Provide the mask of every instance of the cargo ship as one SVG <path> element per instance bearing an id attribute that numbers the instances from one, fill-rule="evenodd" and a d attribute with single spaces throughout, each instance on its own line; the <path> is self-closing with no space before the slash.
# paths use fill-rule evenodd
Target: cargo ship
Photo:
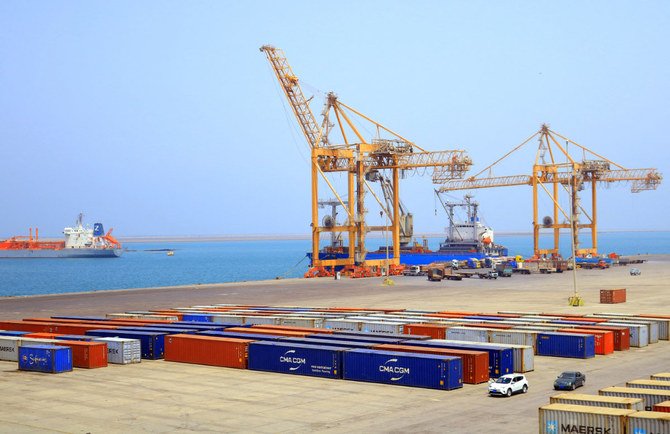
<path id="1" fill-rule="evenodd" d="M 446 239 L 440 243 L 439 249 L 434 251 L 429 248 L 425 239 L 422 245 L 415 241 L 411 243 L 412 228 L 401 224 L 402 231 L 406 236 L 401 235 L 400 263 L 404 265 L 425 265 L 435 262 L 450 262 L 454 260 L 462 261 L 474 258 L 478 260 L 509 256 L 507 247 L 494 243 L 494 230 L 480 222 L 478 215 L 479 204 L 472 200 L 472 196 L 466 195 L 463 202 L 442 202 L 449 219 L 449 225 L 446 230 Z M 322 260 L 348 258 L 347 254 L 339 236 L 333 235 L 331 239 L 331 245 L 321 250 L 318 257 Z M 380 260 L 393 257 L 393 248 L 381 246 L 377 251 L 367 252 L 365 260 Z M 462 221 L 458 221 L 455 216 L 455 208 L 465 208 L 467 217 Z M 401 216 L 401 222 L 408 222 L 411 227 L 411 213 Z M 312 253 L 307 253 L 311 266 Z"/>
<path id="2" fill-rule="evenodd" d="M 95 223 L 92 228 L 83 226 L 83 214 L 79 214 L 74 227 L 66 227 L 63 232 L 65 240 L 40 240 L 37 228 L 34 236 L 31 228 L 28 236 L 16 236 L 0 242 L 0 258 L 94 258 L 119 257 L 122 253 L 122 245 L 111 235 L 112 229 L 105 234 L 102 223 Z"/>

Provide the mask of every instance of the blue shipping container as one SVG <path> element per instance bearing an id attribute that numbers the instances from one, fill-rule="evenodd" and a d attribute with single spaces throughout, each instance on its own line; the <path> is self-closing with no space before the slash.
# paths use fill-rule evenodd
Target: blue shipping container
<path id="1" fill-rule="evenodd" d="M 479 316 L 476 315 L 472 316 L 467 316 L 463 317 L 466 319 L 470 319 L 486 321 L 499 321 L 504 319 L 506 319 L 502 317 L 486 316 Z"/>
<path id="2" fill-rule="evenodd" d="M 198 330 L 182 328 L 155 327 L 152 326 L 121 326 L 116 328 L 119 330 L 128 330 L 147 331 L 158 332 L 166 334 L 189 334 L 196 333 Z"/>
<path id="3" fill-rule="evenodd" d="M 226 326 L 212 325 L 201 325 L 197 323 L 193 322 L 192 323 L 182 324 L 184 323 L 158 324 L 153 324 L 145 326 L 154 329 L 185 329 L 199 331 L 210 331 L 223 330 Z"/>
<path id="4" fill-rule="evenodd" d="M 303 338 L 297 337 L 281 337 L 277 340 L 280 342 L 287 342 L 308 344 L 312 345 L 329 346 L 333 346 L 349 348 L 370 348 L 379 344 L 374 343 L 357 341 L 345 341 L 335 340 L 321 339 L 310 337 Z M 316 336 L 315 334 L 310 336 Z"/>
<path id="5" fill-rule="evenodd" d="M 55 339 L 62 340 L 66 340 L 85 341 L 93 341 L 95 338 L 91 336 L 81 335 L 59 335 L 54 337 Z"/>
<path id="6" fill-rule="evenodd" d="M 72 353 L 70 347 L 47 345 L 23 345 L 19 347 L 18 358 L 18 362 L 19 370 L 43 372 L 48 373 L 58 373 L 72 371 Z"/>
<path id="7" fill-rule="evenodd" d="M 33 332 L 25 331 L 6 331 L 2 330 L 4 331 L 0 331 L 0 336 L 14 336 L 16 337 L 21 336 L 32 333 Z"/>
<path id="8" fill-rule="evenodd" d="M 221 330 L 230 327 L 244 327 L 246 326 L 237 324 L 217 323 L 202 323 L 190 322 L 178 321 L 180 322 L 175 322 L 165 325 L 171 327 L 182 327 L 197 328 L 203 330 Z M 159 324 L 154 324 L 154 326 L 162 326 Z"/>
<path id="9" fill-rule="evenodd" d="M 146 331 L 124 330 L 111 330 L 106 329 L 102 330 L 87 330 L 86 335 L 105 337 L 116 337 L 134 339 L 139 340 L 141 345 L 141 357 L 145 359 L 161 359 L 164 355 L 164 341 L 165 333 Z"/>
<path id="10" fill-rule="evenodd" d="M 379 344 L 398 344 L 405 341 L 396 338 L 382 337 L 378 335 L 372 336 L 363 336 L 353 335 L 316 333 L 318 334 L 309 334 L 307 337 L 321 339 L 325 339 L 339 341 L 352 341 L 365 342 Z"/>
<path id="11" fill-rule="evenodd" d="M 401 334 L 383 334 L 371 332 L 355 331 L 339 330 L 335 330 L 333 335 L 349 335 L 359 337 L 381 337 L 391 339 L 397 339 L 398 341 L 407 340 L 425 340 L 431 337 L 423 335 Z"/>
<path id="12" fill-rule="evenodd" d="M 232 332 L 228 332 L 224 331 L 209 331 L 197 333 L 200 335 L 231 338 L 244 339 L 261 341 L 275 341 L 279 340 L 282 336 L 250 333 Z"/>
<path id="13" fill-rule="evenodd" d="M 343 356 L 344 370 L 343 378 L 348 380 L 363 381 L 408 386 L 450 390 L 462 387 L 462 358 L 456 357 L 426 354 L 416 354 L 401 352 L 394 352 L 360 349 L 345 352 Z"/>
<path id="14" fill-rule="evenodd" d="M 212 315 L 210 314 L 194 314 L 188 313 L 190 314 L 183 314 L 182 318 L 182 322 L 206 322 L 204 323 L 212 322 Z"/>
<path id="15" fill-rule="evenodd" d="M 342 354 L 347 349 L 339 347 L 310 345 L 282 342 L 254 342 L 248 345 L 248 369 L 255 370 L 331 378 L 341 378 Z"/>
<path id="16" fill-rule="evenodd" d="M 448 340 L 431 339 L 424 341 L 415 341 L 404 343 L 408 345 L 434 347 L 456 349 L 485 351 L 489 353 L 489 374 L 490 378 L 497 378 L 502 375 L 508 374 L 514 372 L 513 348 L 504 348 L 487 345 L 486 343 L 471 342 L 465 343 L 452 343 Z"/>
<path id="17" fill-rule="evenodd" d="M 537 333 L 536 355 L 548 356 L 578 358 L 590 358 L 595 357 L 595 337 L 592 335 L 585 335 L 568 333 L 550 332 L 545 333 Z"/>

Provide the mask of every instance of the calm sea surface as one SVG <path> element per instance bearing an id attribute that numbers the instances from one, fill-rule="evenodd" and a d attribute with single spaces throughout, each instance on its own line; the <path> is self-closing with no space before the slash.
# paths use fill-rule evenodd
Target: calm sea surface
<path id="1" fill-rule="evenodd" d="M 269 241 L 128 243 L 123 246 L 128 249 L 119 259 L 0 259 L 0 296 L 15 296 L 116 289 L 258 280 L 302 276 L 307 269 L 305 253 L 310 247 L 310 240 L 273 240 Z M 642 253 L 670 253 L 670 232 L 619 232 L 599 234 L 600 252 L 615 252 L 626 255 Z M 528 235 L 497 235 L 496 241 L 508 247 L 510 254 L 530 255 L 532 251 L 532 237 Z M 570 256 L 569 236 L 561 237 L 565 257 Z M 440 239 L 429 239 L 430 248 L 436 249 Z M 369 239 L 371 248 L 383 244 L 381 240 Z M 174 256 L 167 256 L 165 251 L 154 251 L 161 249 L 174 249 Z M 543 246 L 548 247 L 551 239 L 547 236 Z"/>

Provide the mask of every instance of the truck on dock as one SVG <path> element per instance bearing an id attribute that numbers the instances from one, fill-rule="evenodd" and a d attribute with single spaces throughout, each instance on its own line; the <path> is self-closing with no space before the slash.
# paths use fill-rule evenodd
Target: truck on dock
<path id="1" fill-rule="evenodd" d="M 496 271 L 500 277 L 511 277 L 513 273 L 513 269 L 511 265 L 508 263 L 497 263 L 495 269 Z"/>

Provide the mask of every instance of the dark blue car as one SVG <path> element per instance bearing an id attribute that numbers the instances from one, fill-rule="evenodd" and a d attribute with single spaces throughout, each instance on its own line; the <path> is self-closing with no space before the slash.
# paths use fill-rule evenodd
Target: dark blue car
<path id="1" fill-rule="evenodd" d="M 563 389 L 575 390 L 576 388 L 584 385 L 586 378 L 584 374 L 580 372 L 574 371 L 567 371 L 560 374 L 554 383 L 554 389 L 558 390 Z"/>

